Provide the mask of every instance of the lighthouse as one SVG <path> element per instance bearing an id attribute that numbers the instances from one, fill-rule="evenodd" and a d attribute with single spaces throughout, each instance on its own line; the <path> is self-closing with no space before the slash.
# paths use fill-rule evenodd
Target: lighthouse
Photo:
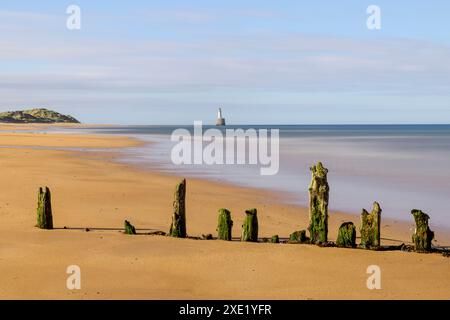
<path id="1" fill-rule="evenodd" d="M 225 118 L 223 118 L 222 113 L 222 111 L 220 107 L 218 110 L 218 114 L 216 122 L 216 126 L 225 126 Z"/>

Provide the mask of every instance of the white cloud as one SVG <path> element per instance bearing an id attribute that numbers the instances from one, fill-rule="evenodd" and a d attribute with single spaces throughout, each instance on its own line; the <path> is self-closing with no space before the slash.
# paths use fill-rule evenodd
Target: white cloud
<path id="1" fill-rule="evenodd" d="M 242 92 L 272 92 L 289 94 L 323 92 L 368 92 L 372 94 L 429 95 L 448 95 L 450 88 L 450 47 L 429 42 L 404 39 L 391 39 L 377 40 L 311 36 L 299 34 L 221 34 L 179 39 L 126 38 L 108 39 L 87 32 L 75 33 L 65 30 L 61 18 L 37 14 L 0 11 L 0 81 L 1 105 L 17 104 L 29 97 L 35 97 L 36 101 L 50 101 L 77 104 L 89 97 L 99 104 L 134 99 L 142 104 L 146 101 L 155 101 L 154 93 L 172 94 L 171 103 L 175 103 L 178 94 L 184 95 L 188 92 L 203 92 L 226 89 L 236 101 L 243 100 L 250 104 L 252 100 Z M 152 13 L 162 19 L 193 23 L 209 23 L 218 18 L 209 13 L 169 11 Z M 252 96 L 253 101 L 261 101 L 256 94 Z M 157 101 L 166 101 L 170 98 L 161 98 Z M 107 99 L 108 94 L 117 98 Z"/>

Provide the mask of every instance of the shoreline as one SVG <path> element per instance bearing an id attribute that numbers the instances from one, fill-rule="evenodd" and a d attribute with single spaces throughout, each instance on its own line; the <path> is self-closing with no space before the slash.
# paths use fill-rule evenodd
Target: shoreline
<path id="1" fill-rule="evenodd" d="M 242 191 L 248 191 L 255 195 L 257 194 L 265 198 L 269 197 L 273 198 L 269 202 L 275 205 L 296 208 L 302 212 L 308 212 L 308 207 L 288 201 L 294 196 L 290 195 L 285 195 L 283 191 L 265 189 L 242 185 L 238 183 L 234 183 L 227 181 L 218 181 L 213 179 L 194 177 L 186 177 L 187 182 L 198 182 L 213 186 L 220 185 L 226 188 L 234 189 Z M 411 237 L 415 224 L 412 215 L 410 220 L 402 219 L 387 218 L 382 216 L 381 223 L 382 223 L 381 240 L 387 245 L 394 245 L 398 243 L 412 244 Z M 334 218 L 342 222 L 353 222 L 358 229 L 360 222 L 361 213 L 352 212 L 348 212 L 340 210 L 329 210 L 329 217 Z M 158 175 L 162 177 L 170 177 L 180 179 L 185 176 L 181 176 L 176 173 L 161 172 L 156 169 L 142 165 L 138 165 L 122 162 L 119 160 L 112 160 L 139 171 L 146 172 L 153 175 Z M 437 246 L 450 247 L 450 228 L 439 226 L 433 226 L 432 229 L 435 232 L 439 245 Z M 383 227 L 396 227 L 395 232 L 401 232 L 403 236 L 399 239 L 392 239 L 383 236 Z M 337 227 L 335 232 L 329 229 L 329 234 L 333 234 L 333 237 L 328 240 L 336 241 Z M 307 230 L 307 224 L 297 230 L 303 229 Z M 360 239 L 359 234 L 359 229 L 357 231 L 357 239 Z M 367 207 L 366 210 L 370 211 L 373 207 Z M 280 236 L 289 238 L 289 234 Z M 440 242 L 439 238 L 445 239 Z M 200 234 L 191 236 L 200 236 Z"/>
<path id="2" fill-rule="evenodd" d="M 251 186 L 244 184 L 246 183 L 233 182 L 224 179 L 222 180 L 211 177 L 200 177 L 193 175 L 180 175 L 179 172 L 172 172 L 158 168 L 156 164 L 150 165 L 139 163 L 135 163 L 122 159 L 118 159 L 117 162 L 123 164 L 128 165 L 139 170 L 153 174 L 160 174 L 161 176 L 180 177 L 184 177 L 190 180 L 196 180 L 205 182 L 209 182 L 213 184 L 219 184 L 233 188 L 246 189 L 265 194 L 275 198 L 274 203 L 288 206 L 297 207 L 301 210 L 309 210 L 306 205 L 297 203 L 295 199 L 296 197 L 294 192 L 288 193 L 284 191 L 275 189 Z M 411 214 L 405 219 L 391 217 L 387 218 L 382 216 L 382 222 L 388 225 L 399 224 L 403 229 L 408 228 L 412 231 L 415 226 L 414 220 Z M 346 210 L 330 209 L 330 214 L 336 213 L 340 216 L 346 216 L 348 221 L 352 221 L 358 227 L 362 208 L 358 212 Z M 438 234 L 444 234 L 445 246 L 450 246 L 450 227 L 444 226 L 434 225 L 431 216 L 431 228 Z M 141 142 L 140 147 L 145 146 L 150 146 L 155 142 L 131 136 L 123 135 L 117 135 L 117 136 Z M 369 211 L 372 209 L 372 202 L 369 207 L 363 208 Z M 411 240 L 405 240 L 405 243 L 412 243 Z M 304 190 L 307 190 L 308 185 L 304 185 Z M 125 156 L 119 151 L 123 159 Z M 331 193 L 334 191 L 331 188 Z"/>
<path id="3" fill-rule="evenodd" d="M 170 160 L 171 147 L 175 144 L 170 142 L 169 136 L 175 128 L 162 126 L 146 126 L 137 129 L 132 126 L 120 126 L 111 131 L 107 129 L 87 130 L 92 133 L 99 133 L 111 135 L 124 135 L 148 141 L 156 141 L 154 145 L 122 150 L 124 162 L 165 173 L 199 178 L 217 182 L 227 181 L 235 185 L 260 189 L 272 190 L 283 193 L 289 204 L 296 204 L 304 207 L 308 205 L 307 187 L 310 180 L 309 166 L 320 159 L 330 170 L 329 181 L 332 191 L 330 198 L 330 209 L 359 215 L 362 208 L 369 209 L 375 199 L 382 205 L 383 217 L 411 222 L 411 210 L 415 208 L 422 209 L 431 216 L 430 224 L 432 228 L 443 226 L 450 228 L 447 212 L 448 206 L 445 190 L 448 190 L 448 172 L 440 172 L 437 168 L 444 166 L 445 154 L 429 152 L 426 156 L 415 151 L 417 147 L 411 148 L 411 138 L 387 132 L 370 132 L 361 136 L 358 130 L 349 129 L 350 133 L 335 132 L 327 126 L 321 129 L 319 134 L 306 130 L 305 137 L 303 133 L 291 138 L 287 137 L 280 140 L 280 161 L 282 168 L 276 176 L 262 177 L 256 172 L 262 166 L 192 166 L 188 165 L 176 166 Z M 328 142 L 320 136 L 324 135 L 337 134 L 335 142 Z M 443 137 L 433 135 L 433 145 L 443 143 Z M 303 128 L 293 128 L 292 130 L 302 132 Z M 397 151 L 389 152 L 395 146 Z M 367 143 L 360 142 L 367 138 Z M 426 142 L 420 140 L 419 145 Z M 424 166 L 428 160 L 430 165 Z M 290 135 L 287 130 L 284 135 Z"/>
<path id="4" fill-rule="evenodd" d="M 0 124 L 0 130 L 3 130 L 3 126 L 12 127 L 7 130 L 17 130 L 20 132 L 13 132 L 5 133 L 0 131 L 0 147 L 5 148 L 11 147 L 30 148 L 35 147 L 35 141 L 24 142 L 19 139 L 31 136 L 38 139 L 49 135 L 59 141 L 53 144 L 46 142 L 46 145 L 41 147 L 44 150 L 67 151 L 80 156 L 103 161 L 121 164 L 131 169 L 162 177 L 181 178 L 178 172 L 163 172 L 155 167 L 147 166 L 140 164 L 132 163 L 118 158 L 123 158 L 122 150 L 128 148 L 150 146 L 153 142 L 135 137 L 124 135 L 107 135 L 88 133 L 84 132 L 80 133 L 55 133 L 51 132 L 39 133 L 32 133 L 22 132 L 23 127 L 28 127 L 28 130 L 71 127 L 72 128 L 81 128 L 94 126 L 99 127 L 103 127 L 116 126 L 111 124 L 8 124 Z M 224 180 L 219 181 L 211 178 L 189 177 L 188 181 L 196 181 L 213 185 L 221 185 L 227 188 L 234 188 L 242 191 L 247 190 L 265 198 L 270 195 L 274 200 L 270 203 L 296 208 L 302 211 L 308 210 L 307 206 L 292 202 L 293 194 L 287 195 L 283 191 L 266 188 L 261 188 Z M 391 226 L 397 224 L 403 231 L 408 228 L 411 232 L 415 225 L 412 216 L 410 220 L 405 219 L 385 218 L 382 215 L 382 225 Z M 329 209 L 329 215 L 337 214 L 342 222 L 351 221 L 358 227 L 360 217 L 360 213 Z M 433 230 L 444 234 L 444 241 L 443 246 L 450 247 L 450 227 L 433 226 Z M 411 240 L 404 239 L 405 244 L 411 244 Z M 84 149 L 93 149 L 88 154 Z M 109 159 L 105 159 L 102 155 L 108 155 Z M 76 143 L 82 138 L 83 143 Z M 371 210 L 371 207 L 367 207 L 366 210 Z M 342 217 L 348 218 L 343 220 Z"/>
<path id="5" fill-rule="evenodd" d="M 152 175 L 157 175 L 162 178 L 167 177 L 175 178 L 179 179 L 185 177 L 176 172 L 163 172 L 155 167 L 151 167 L 139 164 L 132 163 L 119 158 L 123 158 L 123 154 L 121 150 L 135 147 L 150 146 L 153 142 L 126 135 L 107 135 L 88 133 L 55 133 L 50 132 L 46 133 L 31 133 L 32 137 L 41 138 L 50 135 L 58 141 L 56 144 L 48 143 L 41 150 L 68 151 L 70 157 L 76 154 L 81 157 L 102 161 L 120 164 L 134 171 L 141 172 L 145 172 Z M 283 191 L 266 188 L 258 188 L 253 186 L 249 186 L 224 180 L 221 181 L 207 178 L 193 177 L 186 178 L 190 181 L 195 181 L 213 186 L 220 185 L 226 188 L 235 189 L 242 191 L 246 191 L 265 198 L 269 196 L 274 200 L 269 201 L 271 204 L 297 208 L 301 211 L 307 211 L 309 207 L 289 201 L 294 195 L 286 195 Z M 35 147 L 34 141 L 23 143 L 19 138 L 29 137 L 30 133 L 4 133 L 0 132 L 0 145 L 4 148 L 13 147 L 30 148 Z M 405 219 L 385 218 L 382 215 L 382 225 L 389 226 L 398 225 L 404 234 L 406 229 L 412 232 L 415 225 L 412 216 L 410 220 Z M 337 215 L 342 222 L 352 221 L 358 227 L 360 220 L 360 213 L 329 209 L 329 216 Z M 436 234 L 443 233 L 444 242 L 440 245 L 450 248 L 450 227 L 432 226 Z M 94 125 L 74 124 L 33 124 L 30 126 L 39 128 L 44 130 L 50 127 L 75 127 L 80 128 L 93 126 Z M 412 244 L 411 240 L 403 236 L 403 240 L 395 240 L 395 242 L 402 241 L 406 244 Z M 19 131 L 23 130 L 20 125 L 12 124 L 6 124 Z M 103 127 L 114 126 L 107 124 L 96 124 L 95 126 L 105 126 Z M 64 143 L 64 147 L 52 149 L 51 148 L 59 145 Z M 94 149 L 89 154 L 84 149 Z M 109 159 L 105 159 L 102 155 L 108 155 Z M 77 143 L 80 138 L 84 141 L 81 143 Z M 7 136 L 7 145 L 3 139 Z M 366 210 L 370 211 L 372 207 L 367 207 Z M 1 129 L 5 124 L 0 124 Z M 303 228 L 307 229 L 307 225 Z M 381 236 L 383 240 L 383 232 Z"/>
<path id="6" fill-rule="evenodd" d="M 374 299 L 450 299 L 450 279 L 446 276 L 450 271 L 449 259 L 437 254 L 408 253 L 397 251 L 374 251 L 316 247 L 311 245 L 300 245 L 207 241 L 151 236 L 127 236 L 118 231 L 126 218 L 139 229 L 154 229 L 169 231 L 173 190 L 180 177 L 145 171 L 128 164 L 118 163 L 114 160 L 119 156 L 115 150 L 92 152 L 23 148 L 17 149 L 0 147 L 0 173 L 9 186 L 0 195 L 0 215 L 4 222 L 0 227 L 0 262 L 2 274 L 0 278 L 0 299 L 201 299 Z M 225 207 L 231 210 L 234 222 L 233 236 L 239 236 L 244 209 L 257 207 L 260 223 L 260 237 L 269 237 L 275 234 L 285 237 L 293 232 L 307 227 L 308 215 L 306 208 L 279 203 L 278 195 L 269 192 L 191 178 L 188 182 L 187 209 L 187 226 L 189 235 L 215 234 L 218 208 Z M 55 227 L 113 228 L 118 230 L 58 230 L 47 231 L 34 228 L 37 187 L 47 185 L 51 188 Z M 382 240 L 382 245 L 410 241 L 410 225 L 383 219 L 381 236 L 395 241 Z M 367 266 L 378 263 L 383 271 L 383 290 L 369 290 L 365 287 Z M 82 290 L 70 291 L 65 288 L 67 265 L 79 265 L 83 273 Z M 359 226 L 359 216 L 331 211 L 330 216 L 330 240 L 334 240 L 340 223 L 349 219 Z M 87 143 L 93 147 L 115 145 L 119 142 L 112 137 L 79 136 L 76 143 L 82 150 Z M 69 141 L 50 134 L 27 140 L 25 135 L 21 137 L 23 144 L 39 143 L 40 147 L 61 145 Z M 440 244 L 449 244 L 439 232 L 435 230 Z M 0 132 L 0 145 L 10 137 Z M 134 142 L 128 139 L 119 141 L 124 144 Z M 425 275 L 420 279 L 416 279 L 418 273 Z M 222 286 L 216 286 L 219 278 Z"/>

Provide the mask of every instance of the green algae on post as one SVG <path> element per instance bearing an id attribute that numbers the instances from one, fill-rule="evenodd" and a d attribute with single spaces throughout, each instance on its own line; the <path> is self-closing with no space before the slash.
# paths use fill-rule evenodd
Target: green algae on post
<path id="1" fill-rule="evenodd" d="M 179 183 L 178 183 L 175 189 L 174 195 L 173 208 L 172 223 L 170 228 L 169 235 L 173 237 L 184 238 L 187 236 L 186 229 L 186 218 L 185 213 L 186 215 L 185 209 L 186 210 L 185 204 L 186 188 L 186 180 L 184 179 Z"/>
<path id="2" fill-rule="evenodd" d="M 222 208 L 223 209 L 219 209 L 218 224 L 217 230 L 218 234 L 218 239 L 222 240 L 231 241 L 232 239 L 232 230 L 233 222 L 231 218 L 231 213 L 229 210 Z"/>
<path id="3" fill-rule="evenodd" d="M 271 243 L 277 243 L 281 242 L 279 240 L 279 236 L 277 235 L 273 235 L 270 240 Z"/>
<path id="4" fill-rule="evenodd" d="M 37 216 L 37 227 L 43 229 L 53 229 L 52 207 L 51 204 L 51 194 L 49 188 L 45 187 L 46 188 L 39 188 L 38 193 Z"/>
<path id="5" fill-rule="evenodd" d="M 257 209 L 250 209 L 245 211 L 246 216 L 245 217 L 244 223 L 242 226 L 242 234 L 241 241 L 250 242 L 257 242 L 258 240 L 258 228 Z"/>
<path id="6" fill-rule="evenodd" d="M 412 238 L 413 244 L 414 242 L 415 251 L 420 252 L 430 252 L 432 249 L 432 241 L 434 237 L 434 232 L 429 229 L 428 222 L 430 217 L 425 213 L 420 210 L 415 209 L 411 211 L 411 213 L 415 220 L 416 228 Z"/>
<path id="7" fill-rule="evenodd" d="M 337 247 L 345 247 L 352 248 L 356 247 L 356 228 L 352 222 L 344 222 L 340 227 L 338 233 L 338 237 L 336 243 Z"/>
<path id="8" fill-rule="evenodd" d="M 309 239 L 310 240 L 306 235 L 306 230 L 299 230 L 301 231 L 296 231 L 291 234 L 290 233 L 289 242 L 292 243 L 309 243 Z"/>
<path id="9" fill-rule="evenodd" d="M 328 212 L 329 190 L 327 179 L 328 168 L 327 170 L 320 161 L 318 164 L 310 168 L 312 176 L 311 182 L 309 186 L 309 225 L 308 229 L 310 233 L 310 240 L 312 244 L 317 244 L 326 243 L 328 239 Z"/>
<path id="10" fill-rule="evenodd" d="M 135 227 L 128 221 L 126 219 L 124 222 L 124 229 L 125 229 L 124 233 L 130 235 L 135 235 L 136 233 Z"/>
<path id="11" fill-rule="evenodd" d="M 373 208 L 370 214 L 364 209 L 362 210 L 361 219 L 361 230 L 360 228 L 361 236 L 361 247 L 368 249 L 376 249 L 380 247 L 380 234 L 381 214 L 382 210 L 377 202 L 374 202 Z"/>

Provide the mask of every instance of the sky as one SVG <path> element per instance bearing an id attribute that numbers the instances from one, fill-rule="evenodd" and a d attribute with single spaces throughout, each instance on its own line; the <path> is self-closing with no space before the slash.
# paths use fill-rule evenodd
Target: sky
<path id="1" fill-rule="evenodd" d="M 338 1 L 264 0 L 117 1 L 89 0 L 68 1 L 2 0 L 0 4 L 0 111 L 15 110 L 34 107 L 45 107 L 71 115 L 86 123 L 145 124 L 191 124 L 196 120 L 214 124 L 218 106 L 222 108 L 229 124 L 301 124 L 450 123 L 450 0 L 423 1 L 345 0 Z M 68 30 L 66 23 L 70 15 L 66 11 L 70 5 L 77 5 L 81 11 L 81 30 Z M 381 30 L 367 29 L 368 5 L 377 5 L 381 11 Z"/>

